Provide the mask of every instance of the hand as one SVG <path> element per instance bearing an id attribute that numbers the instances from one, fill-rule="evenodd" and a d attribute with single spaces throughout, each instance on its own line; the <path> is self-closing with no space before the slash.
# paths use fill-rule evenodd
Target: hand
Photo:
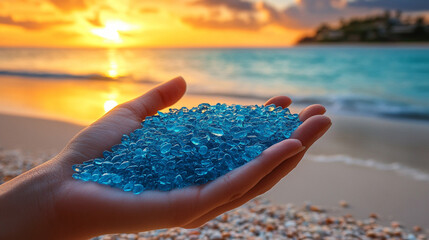
<path id="1" fill-rule="evenodd" d="M 121 137 L 140 127 L 141 120 L 154 114 L 159 110 L 167 107 L 178 101 L 185 94 L 186 84 L 182 78 L 178 77 L 151 90 L 142 96 L 118 106 L 76 135 L 59 155 L 53 159 L 31 170 L 0 186 L 0 239 L 14 239 L 39 238 L 50 239 L 85 238 L 108 233 L 135 232 L 174 227 L 195 228 L 220 214 L 239 206 L 270 189 L 296 166 L 310 146 L 327 131 L 331 124 L 330 119 L 324 116 L 325 109 L 319 105 L 309 106 L 298 115 L 304 123 L 294 132 L 291 138 L 276 144 L 266 150 L 254 160 L 205 185 L 188 187 L 167 192 L 153 191 L 146 191 L 139 195 L 130 194 L 118 189 L 95 183 L 78 181 L 72 178 L 72 165 L 101 156 L 103 151 L 120 142 Z M 270 99 L 266 104 L 274 104 L 285 108 L 291 104 L 291 100 L 284 96 Z"/>

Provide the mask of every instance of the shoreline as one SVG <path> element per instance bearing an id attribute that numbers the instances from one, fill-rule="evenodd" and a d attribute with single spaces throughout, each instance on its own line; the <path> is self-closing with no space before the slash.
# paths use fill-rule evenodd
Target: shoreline
<path id="1" fill-rule="evenodd" d="M 258 45 L 254 46 L 200 46 L 196 47 L 188 46 L 164 47 L 158 47 L 154 46 L 150 47 L 116 47 L 112 48 L 104 47 L 78 47 L 56 46 L 51 47 L 45 46 L 0 46 L 0 49 L 53 49 L 70 50 L 68 49 L 77 50 L 95 50 L 118 49 L 132 49 L 163 50 L 215 50 L 219 50 L 226 49 L 224 50 L 238 49 L 236 50 L 245 49 L 288 49 L 305 45 L 356 45 L 360 45 L 364 46 L 371 45 L 403 46 L 416 45 L 429 46 L 429 42 L 375 42 L 371 43 L 357 42 L 346 42 L 342 43 L 338 42 L 327 42 L 325 43 L 294 43 L 287 45 L 261 46 Z"/>

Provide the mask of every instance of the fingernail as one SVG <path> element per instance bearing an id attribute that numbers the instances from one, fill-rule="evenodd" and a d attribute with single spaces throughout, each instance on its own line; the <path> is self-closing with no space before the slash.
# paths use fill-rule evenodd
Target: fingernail
<path id="1" fill-rule="evenodd" d="M 297 154 L 298 153 L 306 149 L 306 146 L 302 146 L 297 150 Z"/>

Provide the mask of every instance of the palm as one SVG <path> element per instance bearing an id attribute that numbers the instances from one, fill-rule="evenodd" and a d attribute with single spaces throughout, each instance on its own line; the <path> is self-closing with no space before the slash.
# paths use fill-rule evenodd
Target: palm
<path id="1" fill-rule="evenodd" d="M 100 156 L 103 151 L 120 142 L 122 135 L 127 134 L 139 127 L 142 120 L 147 116 L 155 114 L 158 110 L 174 104 L 184 94 L 186 86 L 182 78 L 177 78 L 151 91 L 139 98 L 124 104 L 116 108 L 80 133 L 71 141 L 66 149 L 62 154 L 63 181 L 56 206 L 57 215 L 79 229 L 86 237 L 108 232 L 119 232 L 140 231 L 177 226 L 188 227 L 196 227 L 224 212 L 243 204 L 268 190 L 297 165 L 304 153 L 295 154 L 301 150 L 301 144 L 307 148 L 325 132 L 330 124 L 330 120 L 322 116 L 316 116 L 324 113 L 324 108 L 320 106 L 312 106 L 305 109 L 300 113 L 300 120 L 305 121 L 295 132 L 291 138 L 301 140 L 286 140 L 269 148 L 253 161 L 208 184 L 167 192 L 147 191 L 139 195 L 135 195 L 105 186 L 93 183 L 83 183 L 72 179 L 72 165 Z M 270 100 L 266 104 L 275 104 L 286 108 L 292 102 L 286 97 L 278 97 Z"/>

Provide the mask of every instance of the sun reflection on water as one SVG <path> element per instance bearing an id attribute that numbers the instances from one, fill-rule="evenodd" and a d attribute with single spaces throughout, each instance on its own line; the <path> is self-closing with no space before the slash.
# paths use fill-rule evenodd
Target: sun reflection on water
<path id="1" fill-rule="evenodd" d="M 108 57 L 108 65 L 107 76 L 112 78 L 116 78 L 119 76 L 119 72 L 117 60 L 117 51 L 114 49 L 109 49 L 107 53 Z"/>

